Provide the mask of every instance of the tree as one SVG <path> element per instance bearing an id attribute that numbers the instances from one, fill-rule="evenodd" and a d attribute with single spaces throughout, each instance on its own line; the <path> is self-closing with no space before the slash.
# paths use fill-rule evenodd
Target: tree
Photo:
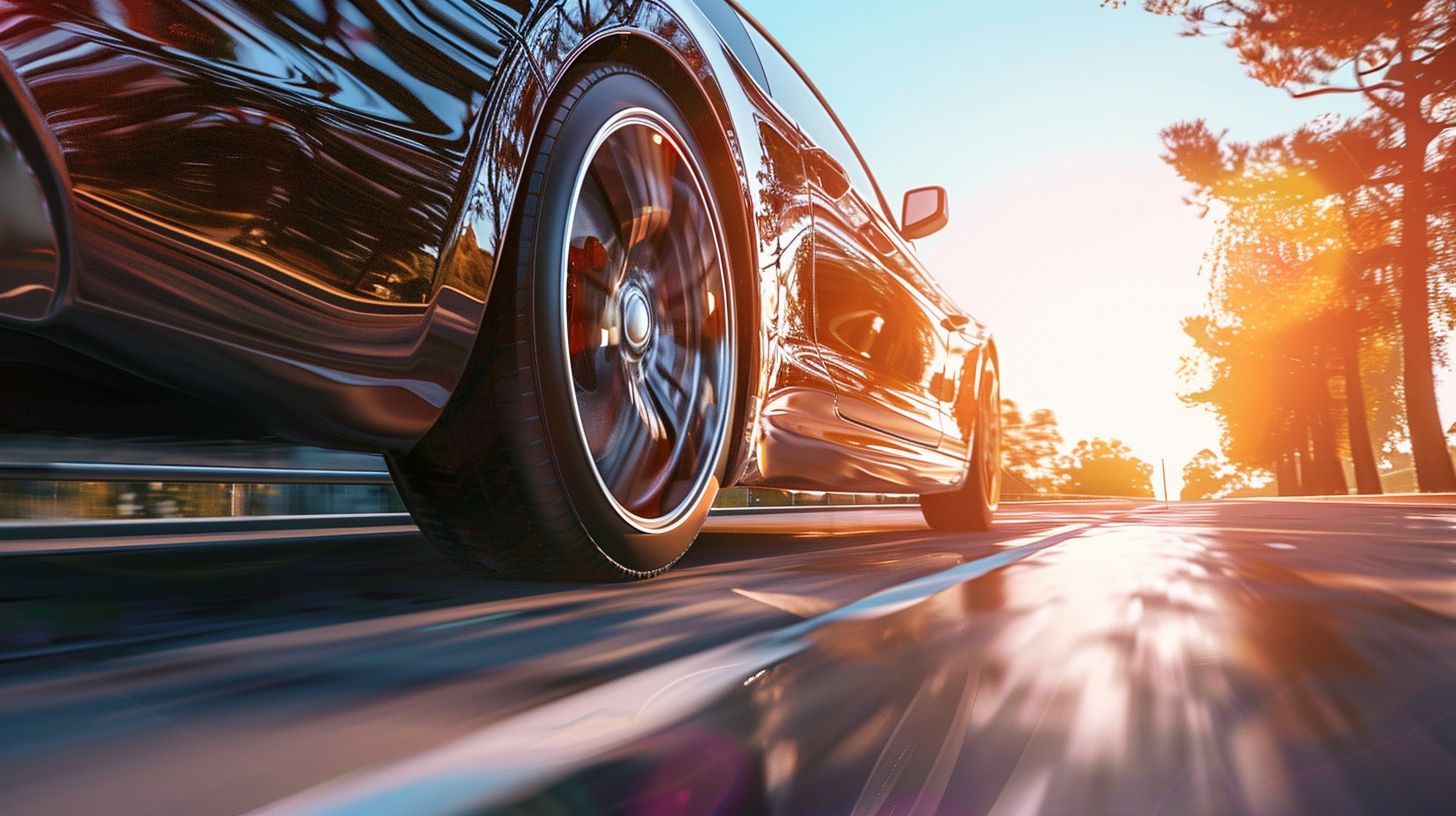
<path id="1" fill-rule="evenodd" d="M 1029 421 L 1025 419 L 1016 403 L 1009 399 L 1002 399 L 1003 453 L 1003 466 L 1037 492 L 1044 493 L 1054 491 L 1060 447 L 1063 441 L 1054 412 L 1049 409 L 1036 409 L 1032 413 Z"/>
<path id="2" fill-rule="evenodd" d="M 1381 285 L 1392 259 L 1394 214 L 1388 185 L 1393 176 L 1384 165 L 1382 144 L 1388 137 L 1388 128 L 1374 118 L 1354 122 L 1324 129 L 1302 128 L 1287 140 L 1289 162 L 1310 176 L 1341 211 L 1343 224 L 1342 247 L 1345 254 L 1339 284 L 1339 299 L 1329 324 L 1328 341 L 1339 359 L 1347 421 L 1349 448 L 1359 494 L 1382 493 L 1371 432 L 1361 350 L 1367 345 L 1379 346 L 1395 322 L 1389 287 Z M 1377 355 L 1368 365 L 1383 362 Z"/>
<path id="3" fill-rule="evenodd" d="M 1151 479 L 1154 470 L 1153 466 L 1135 457 L 1127 446 L 1120 441 L 1096 438 L 1078 442 L 1070 455 L 1063 460 L 1059 485 L 1060 492 L 1080 495 L 1146 497 L 1154 497 Z"/>
<path id="4" fill-rule="evenodd" d="M 1201 355 L 1185 362 L 1185 380 L 1198 386 L 1183 398 L 1212 408 L 1224 427 L 1224 450 L 1240 466 L 1276 471 L 1281 494 L 1348 492 L 1340 457 L 1348 452 L 1354 463 L 1359 492 L 1381 492 L 1369 415 L 1372 408 L 1383 412 L 1377 425 L 1384 451 L 1395 428 L 1385 420 L 1391 394 L 1368 393 L 1366 369 L 1384 382 L 1394 319 L 1388 182 L 1377 155 L 1383 129 L 1370 119 L 1346 123 L 1324 121 L 1257 144 L 1227 142 L 1200 120 L 1172 126 L 1164 131 L 1165 158 L 1195 190 L 1189 201 L 1208 212 L 1217 202 L 1224 213 L 1215 244 L 1208 256 L 1209 313 L 1183 323 Z"/>
<path id="5" fill-rule="evenodd" d="M 1202 449 L 1183 468 L 1184 485 L 1180 493 L 1180 500 L 1199 500 L 1223 498 L 1248 485 L 1248 479 L 1225 458 L 1209 449 Z"/>
<path id="6" fill-rule="evenodd" d="M 1432 190 L 1431 149 L 1445 131 L 1456 126 L 1456 0 L 1224 0 L 1204 3 L 1185 0 L 1144 0 L 1149 11 L 1181 15 L 1188 24 L 1188 34 L 1222 33 L 1253 78 L 1301 99 L 1326 94 L 1359 94 L 1394 126 L 1397 136 L 1388 148 L 1401 190 L 1399 209 L 1399 307 L 1406 416 L 1420 490 L 1456 491 L 1456 472 L 1444 441 L 1435 395 L 1432 292 L 1436 278 L 1431 262 L 1451 239 L 1444 235 L 1432 247 L 1429 219 L 1451 195 L 1441 185 Z M 1443 307 L 1443 295 L 1438 292 L 1436 307 Z"/>

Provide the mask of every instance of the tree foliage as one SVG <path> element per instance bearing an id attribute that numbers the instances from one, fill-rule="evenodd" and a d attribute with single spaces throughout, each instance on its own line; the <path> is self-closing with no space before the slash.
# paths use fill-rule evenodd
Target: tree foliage
<path id="1" fill-rule="evenodd" d="M 1224 498 L 1249 485 L 1248 477 L 1225 458 L 1212 450 L 1204 448 L 1197 453 L 1184 467 L 1182 473 L 1184 483 L 1180 495 L 1180 500 L 1202 500 Z"/>
<path id="2" fill-rule="evenodd" d="M 1151 479 L 1154 470 L 1153 466 L 1136 457 L 1124 443 L 1115 439 L 1094 438 L 1079 441 L 1062 464 L 1059 485 L 1060 492 L 1079 495 L 1142 497 L 1154 497 Z"/>
<path id="3" fill-rule="evenodd" d="M 1217 238 L 1204 263 L 1209 289 L 1207 312 L 1183 321 L 1198 353 L 1185 361 L 1186 400 L 1212 409 L 1224 429 L 1224 452 L 1239 466 L 1277 471 L 1284 493 L 1346 492 L 1341 457 L 1353 457 L 1360 492 L 1380 492 L 1376 453 L 1389 450 L 1396 440 L 1393 361 L 1395 312 L 1392 192 L 1380 165 L 1384 128 L 1372 119 L 1352 122 L 1325 121 L 1255 144 L 1230 142 L 1198 120 L 1164 130 L 1165 158 L 1193 189 L 1189 201 L 1207 212 L 1217 206 L 1222 214 Z"/>
<path id="4" fill-rule="evenodd" d="M 1194 190 L 1189 203 L 1225 214 L 1210 260 L 1210 311 L 1184 324 L 1202 354 L 1190 367 L 1204 385 L 1188 397 L 1214 407 L 1224 424 L 1226 453 L 1236 462 L 1263 463 L 1302 491 L 1341 492 L 1344 480 L 1338 457 L 1352 456 L 1361 492 L 1379 491 L 1373 460 L 1401 433 L 1410 441 L 1420 488 L 1456 491 L 1456 478 L 1435 399 L 1433 367 L 1442 361 L 1443 345 L 1432 340 L 1456 329 L 1456 43 L 1456 0 L 1143 0 L 1146 10 L 1182 17 L 1188 36 L 1220 35 L 1254 79 L 1298 98 L 1352 93 L 1367 101 L 1369 113 L 1354 122 L 1323 122 L 1259 144 L 1231 144 L 1200 121 L 1181 123 L 1164 132 L 1168 160 Z M 1384 410 L 1397 398 L 1403 404 L 1404 430 L 1385 422 Z"/>
<path id="5" fill-rule="evenodd" d="M 1053 492 L 1057 487 L 1060 450 L 1063 441 L 1054 412 L 1044 408 L 1033 410 L 1029 419 L 1024 417 L 1016 403 L 1008 398 L 1002 400 L 1003 443 L 1003 466 L 1033 490 L 1040 493 Z"/>

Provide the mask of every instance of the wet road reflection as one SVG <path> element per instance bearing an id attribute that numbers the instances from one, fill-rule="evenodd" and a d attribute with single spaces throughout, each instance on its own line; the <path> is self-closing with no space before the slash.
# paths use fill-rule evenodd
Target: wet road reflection
<path id="1" fill-rule="evenodd" d="M 915 681 L 883 690 L 864 709 L 862 730 L 881 720 L 900 732 L 941 685 L 964 687 L 952 715 L 927 718 L 923 727 L 881 738 L 859 736 L 868 745 L 886 745 L 851 810 L 855 812 L 1032 813 L 1445 813 L 1456 799 L 1456 628 L 1450 615 L 1456 584 L 1451 562 L 1450 515 L 1233 506 L 1146 514 L 1089 530 L 1072 541 L 972 582 L 902 617 L 916 632 L 918 672 L 896 672 Z M 812 663 L 812 685 L 831 689 L 855 672 L 840 658 Z M 896 776 L 875 792 L 887 756 L 895 756 Z M 863 632 L 826 637 L 826 654 L 839 641 L 864 642 Z M 839 812 L 799 799 L 789 812 Z M 921 754 L 923 773 L 906 772 L 905 757 Z"/>
<path id="2" fill-rule="evenodd" d="M 0 787 L 17 813 L 66 812 L 236 812 L 278 801 L 273 812 L 473 812 L 1058 814 L 1062 813 L 1449 814 L 1456 784 L 1456 508 L 1254 503 L 1016 513 L 995 536 L 932 535 L 903 510 L 722 519 L 681 571 L 643 586 L 556 588 L 461 583 L 413 545 L 307 556 L 252 573 L 199 578 L 216 608 L 169 581 L 92 568 L 86 599 L 112 598 L 129 628 L 169 620 L 173 639 L 114 643 L 95 631 L 50 656 L 11 649 L 0 694 Z M 61 565 L 25 567 L 43 581 L 5 611 L 7 637 L 18 620 L 84 608 Z"/>

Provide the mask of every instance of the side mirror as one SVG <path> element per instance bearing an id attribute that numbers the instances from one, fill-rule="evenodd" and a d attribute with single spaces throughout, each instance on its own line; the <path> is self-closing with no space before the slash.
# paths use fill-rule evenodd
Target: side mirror
<path id="1" fill-rule="evenodd" d="M 908 240 L 913 240 L 931 235 L 944 227 L 948 222 L 948 207 L 947 194 L 944 188 L 937 186 L 932 186 L 909 190 L 904 196 L 901 235 Z"/>

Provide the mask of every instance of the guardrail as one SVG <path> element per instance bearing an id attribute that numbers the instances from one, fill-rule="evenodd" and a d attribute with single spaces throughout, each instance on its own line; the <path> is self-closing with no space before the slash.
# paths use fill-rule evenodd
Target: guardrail
<path id="1" fill-rule="evenodd" d="M 0 480 L 123 482 L 170 482 L 236 484 L 314 484 L 393 485 L 388 470 L 351 470 L 273 467 L 208 466 L 202 465 L 155 465 L 81 462 L 15 463 L 0 462 Z"/>
<path id="2" fill-rule="evenodd" d="M 133 440 L 102 438 L 0 436 L 0 518 L 74 518 L 113 519 L 296 516 L 302 514 L 366 514 L 404 510 L 382 456 L 271 444 Z M 733 487 L 721 492 L 714 509 L 719 511 L 896 506 L 913 506 L 919 502 L 915 495 L 792 491 L 753 487 Z M 1097 500 L 1106 497 L 1014 491 L 1026 487 L 1008 476 L 1005 502 Z"/>
<path id="3" fill-rule="evenodd" d="M 314 514 L 362 514 L 404 511 L 383 458 L 375 454 L 308 448 L 278 443 L 172 440 L 0 433 L 0 519 L 244 518 Z"/>
<path id="4" fill-rule="evenodd" d="M 1115 500 L 1123 499 L 1137 501 L 1162 501 L 1152 496 L 1118 496 L 1086 494 L 1050 493 L 1009 493 L 1003 492 L 1001 499 L 1005 502 L 1015 503 L 1024 502 L 1053 501 L 1092 501 Z"/>
<path id="5" fill-rule="evenodd" d="M 139 550 L 190 549 L 202 546 L 277 546 L 363 540 L 418 535 L 418 529 L 407 513 L 362 513 L 354 514 L 221 518 L 113 519 L 0 521 L 0 557 L 51 555 Z"/>
<path id="6" fill-rule="evenodd" d="M 119 519 L 278 516 L 308 513 L 344 514 L 389 512 L 403 509 L 382 459 L 352 454 L 343 459 L 349 463 L 366 465 L 352 468 L 221 464 L 72 461 L 39 461 L 40 451 L 30 451 L 32 461 L 0 461 L 0 518 L 72 518 Z M 916 504 L 913 495 L 810 492 L 736 486 L 722 491 L 714 510 L 726 512 L 769 510 L 780 508 L 835 508 Z M 326 456 L 310 456 L 310 464 L 328 460 Z"/>
<path id="7" fill-rule="evenodd" d="M 43 462 L 0 462 L 0 481 L 87 482 L 176 482 L 180 483 L 366 485 L 389 486 L 393 484 L 392 477 L 381 460 L 379 468 L 357 469 L 179 464 L 151 464 L 73 461 Z M 861 504 L 913 504 L 917 498 L 911 494 L 817 492 L 744 487 L 725 489 L 724 493 L 741 496 L 743 505 L 815 506 L 852 503 Z M 1107 498 L 1102 496 L 1046 493 L 1003 493 L 1003 500 L 1015 501 Z"/>

